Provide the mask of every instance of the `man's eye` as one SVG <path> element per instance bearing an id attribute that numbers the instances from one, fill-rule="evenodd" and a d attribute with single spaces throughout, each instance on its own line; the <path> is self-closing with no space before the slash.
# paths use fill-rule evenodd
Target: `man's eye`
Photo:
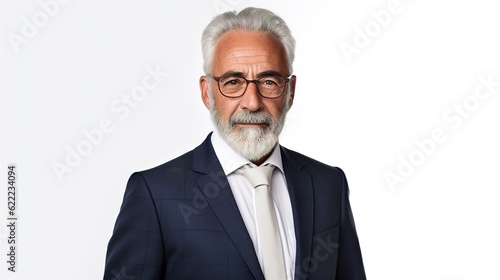
<path id="1" fill-rule="evenodd" d="M 272 78 L 265 78 L 261 80 L 260 83 L 265 86 L 277 86 L 278 84 L 277 80 Z"/>
<path id="2" fill-rule="evenodd" d="M 225 86 L 236 86 L 241 85 L 242 82 L 241 79 L 235 78 L 226 78 L 228 79 L 224 79 L 223 84 Z"/>

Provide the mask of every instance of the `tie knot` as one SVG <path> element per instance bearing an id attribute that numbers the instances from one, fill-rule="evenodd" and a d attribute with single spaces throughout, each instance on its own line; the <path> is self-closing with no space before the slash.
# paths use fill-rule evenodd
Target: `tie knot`
<path id="1" fill-rule="evenodd" d="M 249 180 L 252 185 L 256 188 L 260 186 L 265 185 L 269 186 L 270 184 L 272 173 L 275 167 L 276 166 L 270 165 L 269 165 L 254 167 L 253 168 L 247 165 L 243 167 L 243 175 Z"/>

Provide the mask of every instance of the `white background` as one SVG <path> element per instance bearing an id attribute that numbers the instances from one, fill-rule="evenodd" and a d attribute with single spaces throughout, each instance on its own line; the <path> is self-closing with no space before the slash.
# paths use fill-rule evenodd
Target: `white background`
<path id="1" fill-rule="evenodd" d="M 43 18 L 44 10 L 38 1 L 1 0 L 0 9 L 1 28 L 0 99 L 1 116 L 0 177 L 6 187 L 8 164 L 16 163 L 18 171 L 17 205 L 18 227 L 17 273 L 7 272 L 7 187 L 0 190 L 0 229 L 0 279 L 101 279 L 106 249 L 123 196 L 126 181 L 132 172 L 156 166 L 197 146 L 212 129 L 208 112 L 201 102 L 198 83 L 202 70 L 200 39 L 202 30 L 212 17 L 224 10 L 255 6 L 271 9 L 287 21 L 297 41 L 295 72 L 297 76 L 296 98 L 280 141 L 283 145 L 345 170 L 350 184 L 351 199 L 368 278 L 376 280 L 455 280 L 500 279 L 499 175 L 500 141 L 500 86 L 491 87 L 492 93 L 480 87 L 482 101 L 473 95 L 481 79 L 500 81 L 499 3 L 493 0 L 459 1 L 401 0 L 353 1 L 263 1 L 227 0 L 191 1 L 74 1 L 50 7 L 53 15 Z M 148 66 L 170 74 L 126 115 L 112 111 L 111 106 L 132 92 L 148 74 Z M 94 131 L 106 118 L 112 123 L 113 131 L 105 134 L 87 154 L 59 179 L 53 168 L 54 163 L 67 165 L 68 153 L 87 141 L 82 131 Z M 391 16 L 380 23 L 374 19 L 393 4 Z M 28 21 L 37 24 L 36 31 L 22 35 Z M 440 143 L 428 144 L 436 128 L 441 134 Z M 384 176 L 389 172 L 402 180 L 390 185 Z M 345 54 L 340 46 L 356 48 L 356 53 Z M 466 102 L 462 117 L 455 111 Z M 428 143 L 420 149 L 416 142 Z"/>

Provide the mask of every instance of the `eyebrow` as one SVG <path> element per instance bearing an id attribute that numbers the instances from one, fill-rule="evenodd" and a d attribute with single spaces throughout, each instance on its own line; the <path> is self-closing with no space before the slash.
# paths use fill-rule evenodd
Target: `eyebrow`
<path id="1" fill-rule="evenodd" d="M 265 71 L 257 74 L 257 78 L 265 77 L 270 76 L 275 76 L 282 77 L 281 73 L 278 72 L 273 70 L 267 70 L 269 71 Z"/>
<path id="2" fill-rule="evenodd" d="M 262 72 L 261 72 L 256 75 L 256 77 L 257 79 L 263 77 L 273 76 L 284 77 L 278 71 L 270 70 Z M 233 71 L 228 71 L 223 74 L 219 77 L 239 77 L 246 78 L 246 76 L 243 72 Z"/>
<path id="3" fill-rule="evenodd" d="M 232 71 L 228 71 L 226 72 L 220 76 L 220 78 L 231 77 L 239 77 L 244 78 L 245 76 L 243 72 Z"/>

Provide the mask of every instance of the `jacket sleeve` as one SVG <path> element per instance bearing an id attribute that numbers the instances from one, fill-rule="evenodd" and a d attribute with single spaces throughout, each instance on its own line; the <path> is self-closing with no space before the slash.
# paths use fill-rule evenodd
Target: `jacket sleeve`
<path id="1" fill-rule="evenodd" d="M 129 179 L 120 211 L 115 226 L 113 233 L 108 245 L 104 276 L 104 280 L 127 279 L 163 279 L 164 250 L 157 211 L 149 187 L 141 173 L 133 173 Z"/>
<path id="2" fill-rule="evenodd" d="M 366 280 L 366 278 L 358 236 L 356 232 L 354 220 L 349 201 L 349 191 L 347 181 L 344 172 L 339 168 L 341 175 L 342 194 L 341 203 L 341 217 L 339 243 L 340 243 L 337 267 L 336 280 Z"/>

